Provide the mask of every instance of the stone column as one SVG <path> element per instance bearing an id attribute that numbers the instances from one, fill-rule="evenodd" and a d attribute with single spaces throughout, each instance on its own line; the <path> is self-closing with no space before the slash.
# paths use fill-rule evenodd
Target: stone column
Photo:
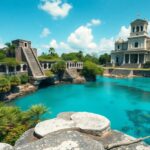
<path id="1" fill-rule="evenodd" d="M 143 55 L 144 59 L 143 57 L 143 62 L 145 65 L 146 59 L 145 54 Z"/>
<path id="2" fill-rule="evenodd" d="M 131 59 L 130 53 L 129 55 L 129 60 L 128 64 L 132 63 L 131 62 L 130 58 Z"/>
<path id="3" fill-rule="evenodd" d="M 7 64 L 6 67 L 6 74 L 9 74 L 9 70 Z"/>
<path id="4" fill-rule="evenodd" d="M 139 54 L 138 52 L 137 60 L 137 64 L 139 64 Z"/>
<path id="5" fill-rule="evenodd" d="M 125 55 L 124 53 L 123 60 L 123 64 L 125 64 Z"/>
<path id="6" fill-rule="evenodd" d="M 16 74 L 17 73 L 16 68 L 16 66 L 14 66 L 14 73 Z"/>

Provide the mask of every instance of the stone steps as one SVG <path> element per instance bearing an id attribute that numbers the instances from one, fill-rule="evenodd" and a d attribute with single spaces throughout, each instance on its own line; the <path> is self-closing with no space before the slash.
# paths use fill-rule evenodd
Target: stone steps
<path id="1" fill-rule="evenodd" d="M 44 74 L 41 67 L 39 62 L 34 54 L 33 50 L 30 48 L 23 48 L 23 52 L 29 65 L 30 69 L 32 73 L 33 77 L 37 78 L 44 77 Z"/>

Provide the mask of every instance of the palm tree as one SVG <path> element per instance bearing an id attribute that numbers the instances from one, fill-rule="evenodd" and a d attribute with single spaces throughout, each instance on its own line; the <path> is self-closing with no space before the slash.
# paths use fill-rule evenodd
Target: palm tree
<path id="1" fill-rule="evenodd" d="M 6 51 L 8 57 L 15 57 L 15 50 L 16 46 L 14 44 L 10 43 L 6 43 L 5 45 L 7 46 Z"/>
<path id="2" fill-rule="evenodd" d="M 49 50 L 50 55 L 54 55 L 55 53 L 55 49 L 52 47 L 50 47 Z"/>
<path id="3" fill-rule="evenodd" d="M 36 104 L 38 105 L 34 105 L 29 109 L 28 114 L 32 119 L 33 121 L 34 119 L 35 123 L 39 122 L 40 118 L 40 116 L 47 112 L 48 111 L 46 107 L 45 106 L 41 104 Z"/>

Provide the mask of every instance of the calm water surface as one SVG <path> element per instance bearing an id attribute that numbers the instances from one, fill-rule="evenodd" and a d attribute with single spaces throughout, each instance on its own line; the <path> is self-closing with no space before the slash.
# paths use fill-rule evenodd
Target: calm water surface
<path id="1" fill-rule="evenodd" d="M 111 125 L 113 129 L 117 129 L 124 132 L 136 137 L 150 135 L 150 78 L 145 78 L 123 79 L 119 79 L 103 77 L 97 77 L 97 82 L 93 83 L 88 83 L 80 85 L 70 84 L 66 85 L 62 85 L 52 86 L 47 88 L 41 89 L 34 93 L 24 97 L 15 100 L 11 103 L 21 107 L 24 111 L 29 107 L 34 104 L 43 104 L 47 106 L 52 113 L 51 114 L 47 113 L 44 117 L 49 118 L 55 117 L 59 112 L 70 111 L 86 111 L 96 113 L 103 115 L 107 117 L 111 120 Z"/>

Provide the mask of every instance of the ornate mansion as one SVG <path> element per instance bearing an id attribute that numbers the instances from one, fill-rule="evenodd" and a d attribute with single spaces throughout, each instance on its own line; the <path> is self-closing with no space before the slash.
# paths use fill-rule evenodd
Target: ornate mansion
<path id="1" fill-rule="evenodd" d="M 120 66 L 126 68 L 126 67 L 133 68 L 141 68 L 143 64 L 144 64 L 149 61 L 150 61 L 150 38 L 148 34 L 148 21 L 140 19 L 137 19 L 131 23 L 131 31 L 127 41 L 122 40 L 124 39 L 119 39 L 119 40 L 115 42 L 115 50 L 111 52 L 111 62 L 113 66 Z"/>

